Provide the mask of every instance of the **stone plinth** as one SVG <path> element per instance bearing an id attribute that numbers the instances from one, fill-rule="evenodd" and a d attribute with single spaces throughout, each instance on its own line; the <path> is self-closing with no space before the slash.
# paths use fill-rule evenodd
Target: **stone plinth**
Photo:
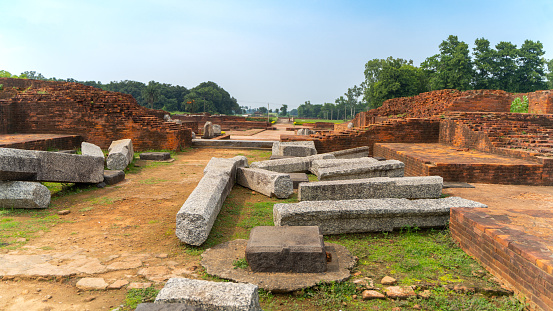
<path id="1" fill-rule="evenodd" d="M 161 161 L 165 161 L 171 159 L 171 156 L 169 152 L 145 152 L 140 154 L 140 159 L 143 160 Z"/>
<path id="2" fill-rule="evenodd" d="M 326 255 L 323 238 L 317 226 L 285 227 L 259 226 L 252 229 L 250 233 L 250 237 L 246 249 L 246 259 L 250 267 L 253 272 L 284 272 L 307 273 L 320 273 L 326 271 Z"/>
<path id="3" fill-rule="evenodd" d="M 118 170 L 104 170 L 104 180 L 105 184 L 109 185 L 113 185 L 123 181 L 124 179 L 125 181 L 125 175 L 124 171 Z"/>
<path id="4" fill-rule="evenodd" d="M 311 171 L 317 176 L 320 181 L 329 180 L 336 180 L 359 179 L 379 177 L 404 177 L 404 163 L 396 160 L 379 161 L 372 158 L 364 157 L 366 158 L 326 160 L 321 160 L 313 161 Z"/>
<path id="5" fill-rule="evenodd" d="M 320 159 L 334 159 L 334 155 L 330 154 L 322 154 L 320 155 L 316 155 L 305 157 L 299 157 L 270 160 L 255 162 L 251 163 L 250 167 L 255 168 L 284 173 L 307 172 L 310 170 L 312 161 Z"/>
<path id="6" fill-rule="evenodd" d="M 443 179 L 438 176 L 428 176 L 426 177 L 407 177 L 395 178 L 383 177 L 363 179 L 325 181 L 303 183 L 299 185 L 298 192 L 298 200 L 303 201 L 341 200 L 360 199 L 385 198 L 404 198 L 411 199 L 434 198 L 440 197 L 442 190 Z"/>
<path id="7" fill-rule="evenodd" d="M 287 198 L 293 194 L 293 184 L 289 174 L 274 172 L 260 169 L 244 168 L 237 168 L 237 175 L 236 179 L 238 184 L 242 186 L 256 191 L 270 197 L 272 196 L 283 199 Z"/>

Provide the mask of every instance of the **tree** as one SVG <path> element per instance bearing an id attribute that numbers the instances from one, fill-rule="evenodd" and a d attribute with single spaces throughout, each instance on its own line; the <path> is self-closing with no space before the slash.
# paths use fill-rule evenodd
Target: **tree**
<path id="1" fill-rule="evenodd" d="M 545 79 L 545 67 L 546 63 L 542 56 L 545 54 L 542 43 L 538 41 L 536 42 L 529 40 L 525 40 L 525 41 L 518 51 L 518 68 L 516 72 L 517 91 L 525 93 L 548 88 Z"/>
<path id="2" fill-rule="evenodd" d="M 151 110 L 152 109 L 154 108 L 154 104 L 158 99 L 160 94 L 158 84 L 154 80 L 150 81 L 145 89 L 143 89 L 142 94 L 146 101 L 149 105 Z"/>
<path id="3" fill-rule="evenodd" d="M 494 78 L 494 73 L 497 72 L 497 67 L 496 60 L 497 54 L 496 50 L 490 48 L 490 42 L 486 39 L 480 38 L 475 40 L 475 47 L 473 48 L 474 62 L 474 72 L 473 85 L 474 89 L 495 89 L 497 84 Z"/>
<path id="4" fill-rule="evenodd" d="M 517 61 L 518 51 L 516 46 L 510 42 L 506 42 L 502 41 L 496 45 L 497 54 L 496 61 L 497 66 L 494 75 L 497 81 L 497 88 L 509 92 L 517 92 L 518 86 L 516 79 L 517 71 Z"/>
<path id="5" fill-rule="evenodd" d="M 267 108 L 262 106 L 263 107 L 259 107 L 258 110 L 259 112 L 263 114 L 267 114 Z"/>
<path id="6" fill-rule="evenodd" d="M 183 98 L 183 106 L 185 106 L 186 111 L 194 113 L 197 112 L 205 112 L 225 114 L 230 114 L 239 113 L 241 110 L 235 98 L 231 97 L 229 93 L 215 83 L 210 81 L 208 82 L 204 82 L 197 86 L 191 89 L 189 93 Z"/>
<path id="7" fill-rule="evenodd" d="M 553 59 L 552 59 L 547 62 L 548 74 L 547 72 L 548 87 L 549 89 L 553 89 Z"/>
<path id="8" fill-rule="evenodd" d="M 430 86 L 432 90 L 445 89 L 453 89 L 466 90 L 470 89 L 474 74 L 471 59 L 469 53 L 468 45 L 464 41 L 459 41 L 457 36 L 450 35 L 447 40 L 442 41 L 439 47 L 440 53 L 426 59 L 421 66 L 424 69 L 430 71 Z"/>
<path id="9" fill-rule="evenodd" d="M 280 113 L 281 116 L 286 116 L 287 114 L 287 110 L 288 106 L 285 104 L 284 103 L 280 109 L 281 112 Z"/>

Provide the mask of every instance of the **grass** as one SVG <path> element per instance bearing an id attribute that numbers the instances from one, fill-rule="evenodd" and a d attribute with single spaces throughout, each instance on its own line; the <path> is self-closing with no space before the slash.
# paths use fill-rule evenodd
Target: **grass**
<path id="1" fill-rule="evenodd" d="M 246 269 L 248 266 L 248 264 L 245 258 L 241 258 L 241 259 L 233 261 L 233 265 L 234 269 Z"/>
<path id="2" fill-rule="evenodd" d="M 15 209 L 0 209 L 0 248 L 15 249 L 22 246 L 31 239 L 36 237 L 39 232 L 48 232 L 53 226 L 66 221 L 61 219 L 58 215 L 51 215 L 49 211 L 35 211 Z"/>
<path id="3" fill-rule="evenodd" d="M 127 293 L 124 305 L 118 310 L 124 311 L 128 311 L 135 310 L 138 304 L 143 303 L 153 302 L 159 291 L 153 287 L 149 287 L 145 289 L 130 289 Z"/>

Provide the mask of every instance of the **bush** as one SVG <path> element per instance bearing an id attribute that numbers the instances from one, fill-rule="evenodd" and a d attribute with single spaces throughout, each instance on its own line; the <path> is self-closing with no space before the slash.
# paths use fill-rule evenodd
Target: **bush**
<path id="1" fill-rule="evenodd" d="M 510 108 L 510 112 L 515 113 L 528 113 L 529 105 L 528 99 L 527 96 L 523 96 L 521 101 L 521 98 L 515 98 L 512 103 Z"/>

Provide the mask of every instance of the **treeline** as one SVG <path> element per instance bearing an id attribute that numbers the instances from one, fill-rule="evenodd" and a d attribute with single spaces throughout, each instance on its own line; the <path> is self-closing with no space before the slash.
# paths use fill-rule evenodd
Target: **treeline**
<path id="1" fill-rule="evenodd" d="M 335 100 L 335 104 L 329 103 L 313 105 L 307 102 L 298 108 L 299 117 L 323 117 L 328 111 L 341 112 L 352 108 L 358 111 L 380 107 L 385 100 L 400 97 L 414 96 L 420 93 L 434 90 L 447 89 L 469 90 L 474 89 L 498 89 L 514 93 L 523 93 L 546 89 L 553 89 L 553 60 L 547 60 L 542 57 L 545 53 L 542 43 L 538 41 L 526 40 L 520 47 L 510 42 L 500 42 L 493 47 L 487 39 L 483 38 L 476 39 L 471 52 L 467 43 L 459 40 L 457 36 L 451 35 L 439 45 L 439 53 L 427 58 L 419 67 L 413 65 L 413 61 L 399 58 L 375 59 L 368 61 L 365 66 L 365 79 L 360 85 L 349 88 L 345 95 Z M 347 113 L 343 114 L 338 118 L 350 118 Z"/>
<path id="2" fill-rule="evenodd" d="M 181 86 L 151 81 L 147 84 L 138 81 L 126 80 L 118 82 L 114 81 L 104 84 L 99 81 L 78 81 L 72 78 L 65 79 L 47 78 L 41 74 L 34 71 L 25 71 L 18 76 L 13 75 L 6 71 L 0 70 L 0 77 L 22 78 L 40 80 L 70 82 L 76 82 L 95 87 L 105 90 L 124 93 L 132 95 L 137 101 L 139 105 L 155 109 L 162 109 L 169 112 L 186 112 L 195 113 L 208 112 L 212 114 L 240 114 L 242 111 L 235 98 L 231 97 L 229 93 L 214 82 L 203 82 L 191 89 Z"/>

